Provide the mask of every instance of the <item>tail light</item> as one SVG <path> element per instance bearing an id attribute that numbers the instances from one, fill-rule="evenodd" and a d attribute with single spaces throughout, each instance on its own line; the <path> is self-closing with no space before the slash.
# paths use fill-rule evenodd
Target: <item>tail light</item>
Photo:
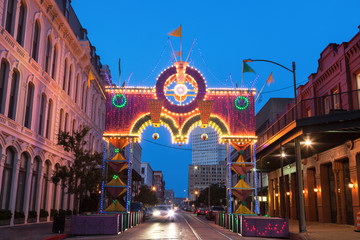
<path id="1" fill-rule="evenodd" d="M 205 213 L 208 213 L 208 211 L 205 211 Z"/>
<path id="2" fill-rule="evenodd" d="M 197 213 L 201 212 L 199 211 L 201 210 L 197 210 Z"/>

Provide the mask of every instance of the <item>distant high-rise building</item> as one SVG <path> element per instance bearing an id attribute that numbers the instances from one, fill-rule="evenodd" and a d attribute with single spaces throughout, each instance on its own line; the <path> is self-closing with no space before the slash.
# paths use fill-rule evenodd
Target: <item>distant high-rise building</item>
<path id="1" fill-rule="evenodd" d="M 173 204 L 174 202 L 174 191 L 171 189 L 166 189 L 164 193 L 164 196 L 165 204 Z"/>
<path id="2" fill-rule="evenodd" d="M 217 184 L 226 185 L 227 167 L 226 161 L 221 161 L 217 164 L 213 165 L 189 165 L 188 172 L 189 179 L 188 184 L 188 198 L 191 200 L 195 200 L 196 198 L 195 194 L 206 188 L 211 184 Z"/>
<path id="3" fill-rule="evenodd" d="M 149 163 L 147 162 L 143 162 L 142 161 L 141 166 L 140 174 L 143 180 L 143 184 L 149 186 L 151 188 L 153 185 L 154 172 L 151 167 Z"/>
<path id="4" fill-rule="evenodd" d="M 218 142 L 218 134 L 213 128 L 209 127 L 205 128 L 196 127 L 192 133 L 192 163 L 194 165 L 212 165 L 217 164 L 221 161 L 224 161 L 226 157 L 226 145 L 220 144 Z M 208 139 L 204 141 L 201 139 L 201 135 L 205 132 L 208 136 Z"/>
<path id="5" fill-rule="evenodd" d="M 163 179 L 163 176 L 162 171 L 154 171 L 154 180 L 153 185 L 155 186 L 156 190 L 156 194 L 158 199 L 160 203 L 162 203 L 164 202 L 164 198 L 165 182 Z"/>

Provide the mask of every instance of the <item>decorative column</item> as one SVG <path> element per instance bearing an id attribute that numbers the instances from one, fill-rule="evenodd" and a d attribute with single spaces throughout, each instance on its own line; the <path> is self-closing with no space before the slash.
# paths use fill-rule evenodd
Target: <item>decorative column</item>
<path id="1" fill-rule="evenodd" d="M 274 180 L 273 179 L 269 179 L 268 181 L 269 189 L 269 215 L 271 216 L 275 216 L 274 213 L 274 186 L 273 188 L 274 184 Z"/>
<path id="2" fill-rule="evenodd" d="M 6 157 L 5 153 L 4 155 L 3 153 L 0 157 L 0 188 L 2 185 L 3 173 Z"/>
<path id="3" fill-rule="evenodd" d="M 29 208 L 30 199 L 31 191 L 31 185 L 33 173 L 33 166 L 34 168 L 33 161 L 35 160 L 33 160 L 30 167 L 28 168 L 29 170 L 27 171 L 26 182 L 24 198 L 24 206 L 23 206 L 25 217 L 25 224 L 27 223 Z"/>
<path id="4" fill-rule="evenodd" d="M 16 204 L 16 198 L 18 183 L 18 179 L 19 171 L 20 167 L 21 159 L 17 159 L 17 161 L 14 168 L 13 169 L 12 184 L 10 194 L 9 209 L 11 210 L 12 216 L 10 224 L 10 226 L 13 226 L 14 224 L 15 206 Z"/>
<path id="5" fill-rule="evenodd" d="M 37 185 L 37 193 L 35 197 L 35 210 L 37 213 L 37 222 L 41 221 L 40 220 L 40 215 L 41 203 L 41 199 L 43 187 L 42 185 L 44 173 L 43 172 L 43 164 L 41 164 L 39 171 L 39 175 Z"/>

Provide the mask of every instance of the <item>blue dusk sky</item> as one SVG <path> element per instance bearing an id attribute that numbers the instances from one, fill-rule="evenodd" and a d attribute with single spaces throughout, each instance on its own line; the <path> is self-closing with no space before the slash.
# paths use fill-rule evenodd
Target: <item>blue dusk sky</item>
<path id="1" fill-rule="evenodd" d="M 208 87 L 234 87 L 229 75 L 231 74 L 233 82 L 241 83 L 242 60 L 247 58 L 272 60 L 291 68 L 291 62 L 296 61 L 296 76 L 298 85 L 305 83 L 309 75 L 317 71 L 317 64 L 320 54 L 329 43 L 340 43 L 348 41 L 358 32 L 360 0 L 337 1 L 329 0 L 313 1 L 259 1 L 210 1 L 162 1 L 136 0 L 130 1 L 108 0 L 104 1 L 90 0 L 73 0 L 72 5 L 83 27 L 87 29 L 90 41 L 96 48 L 102 63 L 110 66 L 113 82 L 118 84 L 118 59 L 121 58 L 121 82 L 130 77 L 129 86 L 154 86 L 158 75 L 166 68 L 171 66 L 171 49 L 169 45 L 167 33 L 182 24 L 183 46 L 184 59 L 188 53 L 195 38 L 195 43 L 189 58 L 190 65 L 198 69 L 205 77 Z M 154 170 L 162 170 L 167 189 L 174 189 L 176 197 L 186 197 L 188 184 L 187 165 L 191 163 L 191 144 L 180 146 L 172 145 L 169 132 L 162 127 L 158 131 L 160 138 L 154 145 L 151 135 L 155 130 L 149 126 L 143 133 L 143 138 L 152 142 L 142 141 L 142 161 L 148 161 Z M 244 73 L 244 87 L 255 87 L 259 91 L 272 71 L 275 83 L 265 87 L 261 96 L 256 104 L 256 112 L 272 97 L 293 97 L 292 74 L 278 66 L 267 63 L 254 62 L 249 64 L 257 73 Z M 174 50 L 179 50 L 180 43 L 178 38 L 171 37 Z M 181 150 L 168 147 L 182 148 Z"/>

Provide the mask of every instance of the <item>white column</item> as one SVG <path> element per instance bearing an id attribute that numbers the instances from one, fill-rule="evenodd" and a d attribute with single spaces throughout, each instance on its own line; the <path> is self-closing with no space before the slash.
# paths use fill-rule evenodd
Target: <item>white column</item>
<path id="1" fill-rule="evenodd" d="M 50 221 L 51 210 L 53 194 L 51 193 L 53 193 L 53 189 L 54 185 L 52 182 L 48 181 L 47 197 L 45 210 L 48 211 L 49 215 L 47 219 L 47 221 Z M 49 177 L 48 178 L 49 180 Z"/>
<path id="2" fill-rule="evenodd" d="M 21 159 L 17 159 L 17 161 L 14 168 L 13 167 L 12 184 L 10 194 L 9 209 L 11 210 L 12 216 L 10 224 L 10 226 L 13 226 L 14 224 L 15 206 L 16 204 L 16 197 L 18 185 L 18 179 L 19 171 L 20 167 Z"/>
<path id="3" fill-rule="evenodd" d="M 60 180 L 56 186 L 56 190 L 55 188 L 56 194 L 56 196 L 54 209 L 55 209 L 59 210 L 60 204 L 61 186 L 61 182 Z"/>
<path id="4" fill-rule="evenodd" d="M 0 156 L 0 188 L 2 185 L 3 173 L 6 157 L 6 156 L 7 155 L 3 154 Z M 1 193 L 1 189 L 0 191 Z"/>
<path id="5" fill-rule="evenodd" d="M 13 71 L 11 70 L 10 69 L 8 77 L 7 86 L 6 91 L 7 89 L 7 94 L 5 98 L 5 102 L 4 105 L 5 103 L 4 107 L 5 105 L 4 114 L 6 116 L 8 116 L 9 104 L 11 88 L 12 80 Z M 5 85 L 4 87 L 6 87 Z M 5 81 L 6 83 L 6 80 Z"/>
<path id="6" fill-rule="evenodd" d="M 26 178 L 24 198 L 24 203 L 23 207 L 25 216 L 25 224 L 27 223 L 29 208 L 30 199 L 31 191 L 31 185 L 33 173 L 33 166 L 34 168 L 33 162 L 30 167 L 28 167 L 29 170 L 27 171 Z"/>
<path id="7" fill-rule="evenodd" d="M 38 178 L 37 187 L 37 193 L 35 199 L 35 210 L 37 213 L 37 222 L 41 221 L 40 220 L 40 216 L 41 202 L 42 190 L 43 186 L 42 185 L 44 172 L 43 174 L 43 166 L 41 166 L 40 169 L 40 173 Z"/>

